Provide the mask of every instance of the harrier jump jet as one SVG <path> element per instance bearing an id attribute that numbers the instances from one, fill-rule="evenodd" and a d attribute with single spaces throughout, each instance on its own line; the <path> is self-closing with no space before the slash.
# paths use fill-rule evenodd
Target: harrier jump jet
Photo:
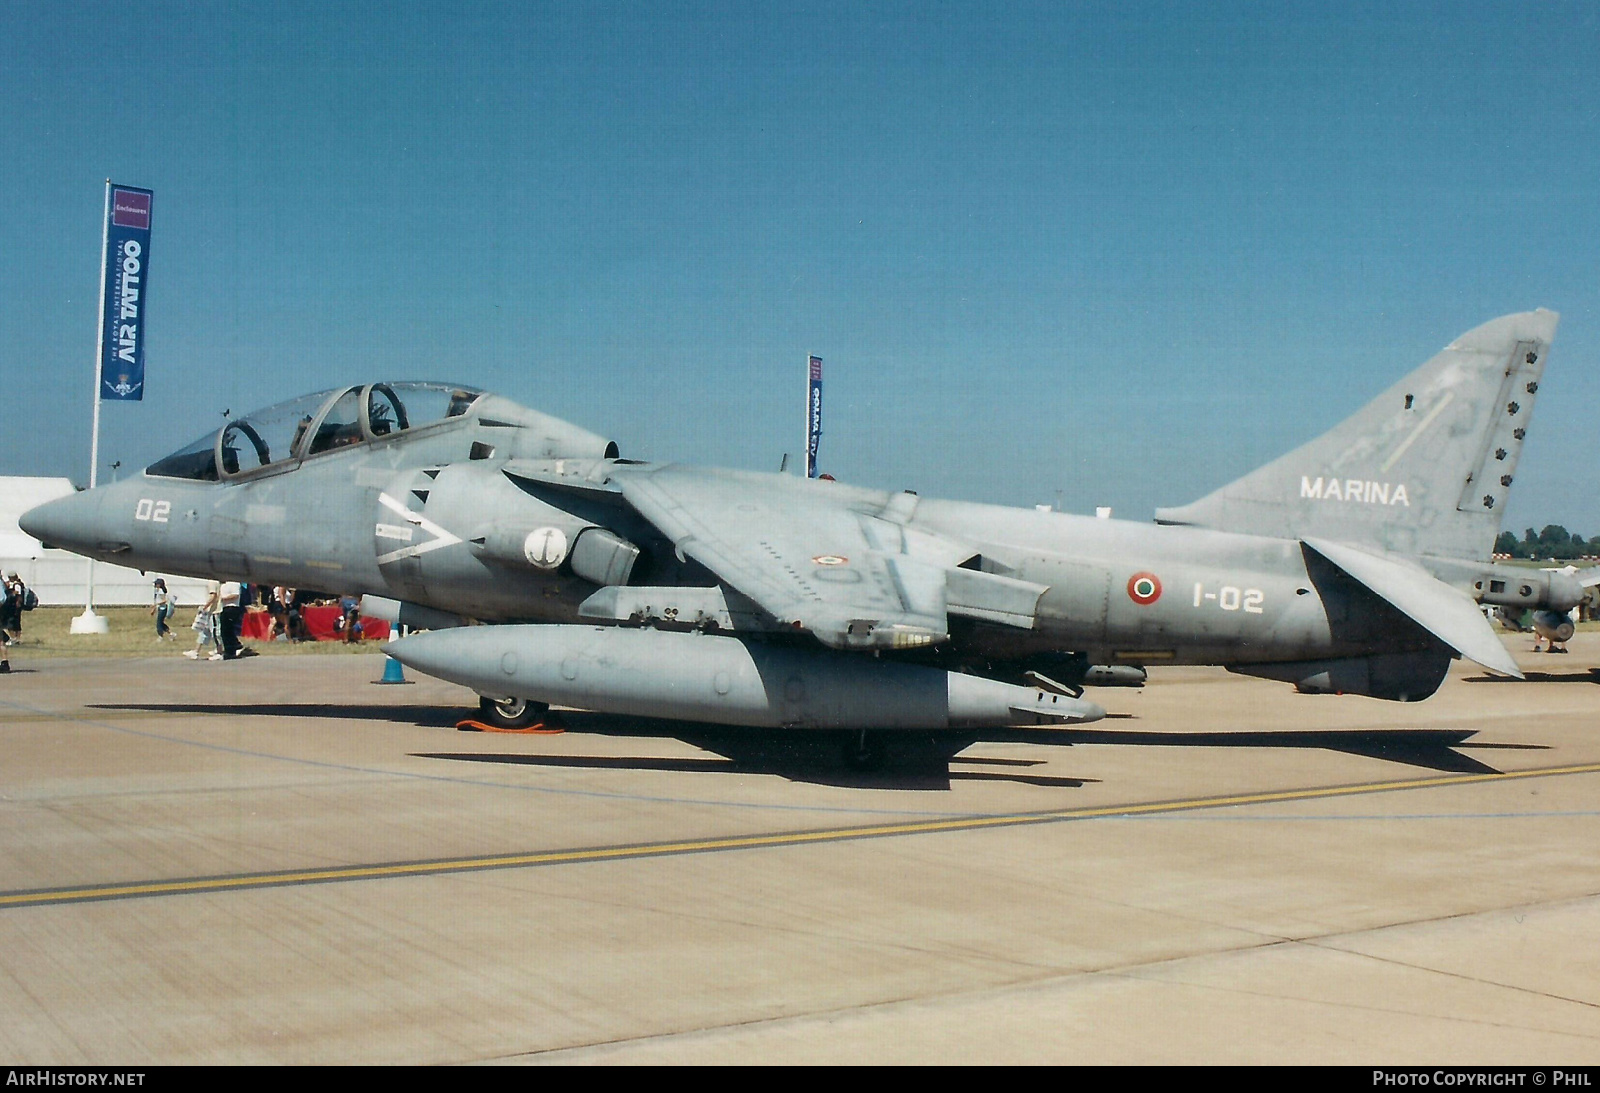
<path id="1" fill-rule="evenodd" d="M 943 500 L 782 475 L 622 459 L 615 442 L 495 395 L 444 383 L 376 383 L 324 391 L 234 420 L 128 480 L 46 504 L 20 521 L 30 535 L 92 557 L 164 572 L 365 593 L 368 607 L 424 630 L 389 646 L 406 665 L 477 690 L 485 716 L 505 726 L 527 723 L 552 702 L 596 711 L 743 726 L 846 731 L 961 729 L 1090 721 L 1104 715 L 1079 689 L 1089 664 L 1209 664 L 1318 691 L 1415 701 L 1433 694 L 1456 656 L 1519 676 L 1479 604 L 1566 612 L 1582 594 L 1572 577 L 1496 566 L 1489 560 L 1558 317 L 1545 310 L 1502 317 L 1468 332 L 1332 431 L 1189 506 L 1158 511 L 1155 525 Z"/>

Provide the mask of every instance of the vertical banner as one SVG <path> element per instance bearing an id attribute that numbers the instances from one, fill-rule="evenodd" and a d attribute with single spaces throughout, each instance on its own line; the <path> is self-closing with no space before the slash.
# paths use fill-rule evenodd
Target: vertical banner
<path id="1" fill-rule="evenodd" d="M 105 229 L 103 310 L 98 391 L 100 400 L 141 401 L 144 387 L 144 328 L 153 191 L 111 184 Z"/>
<path id="2" fill-rule="evenodd" d="M 805 473 L 807 478 L 816 478 L 818 474 L 818 451 L 821 425 L 822 359 L 813 355 L 808 357 L 808 387 L 806 452 Z"/>

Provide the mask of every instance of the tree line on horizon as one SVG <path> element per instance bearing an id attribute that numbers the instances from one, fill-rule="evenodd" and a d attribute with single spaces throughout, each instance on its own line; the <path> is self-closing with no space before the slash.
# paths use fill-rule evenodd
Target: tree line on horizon
<path id="1" fill-rule="evenodd" d="M 1494 545 L 1494 552 L 1520 559 L 1542 559 L 1571 560 L 1600 553 L 1600 535 L 1587 542 L 1582 536 L 1571 534 L 1561 525 L 1548 525 L 1538 532 L 1531 527 L 1527 528 L 1522 539 L 1518 540 L 1513 532 L 1508 530 L 1500 533 Z"/>

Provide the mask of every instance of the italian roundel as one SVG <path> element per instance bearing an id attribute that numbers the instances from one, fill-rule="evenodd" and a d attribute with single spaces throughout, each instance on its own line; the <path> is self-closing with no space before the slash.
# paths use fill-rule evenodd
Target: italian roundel
<path id="1" fill-rule="evenodd" d="M 1127 592 L 1131 600 L 1140 605 L 1149 605 L 1154 603 L 1160 598 L 1162 590 L 1161 582 L 1155 574 L 1148 572 L 1141 572 L 1133 575 L 1128 581 Z"/>

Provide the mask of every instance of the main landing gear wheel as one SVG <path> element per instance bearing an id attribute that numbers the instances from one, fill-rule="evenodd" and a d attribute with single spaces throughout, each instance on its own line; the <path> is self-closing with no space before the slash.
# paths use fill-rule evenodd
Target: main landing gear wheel
<path id="1" fill-rule="evenodd" d="M 524 729 L 542 721 L 549 710 L 548 704 L 517 698 L 499 700 L 481 696 L 479 706 L 483 721 L 495 727 L 503 729 Z"/>

